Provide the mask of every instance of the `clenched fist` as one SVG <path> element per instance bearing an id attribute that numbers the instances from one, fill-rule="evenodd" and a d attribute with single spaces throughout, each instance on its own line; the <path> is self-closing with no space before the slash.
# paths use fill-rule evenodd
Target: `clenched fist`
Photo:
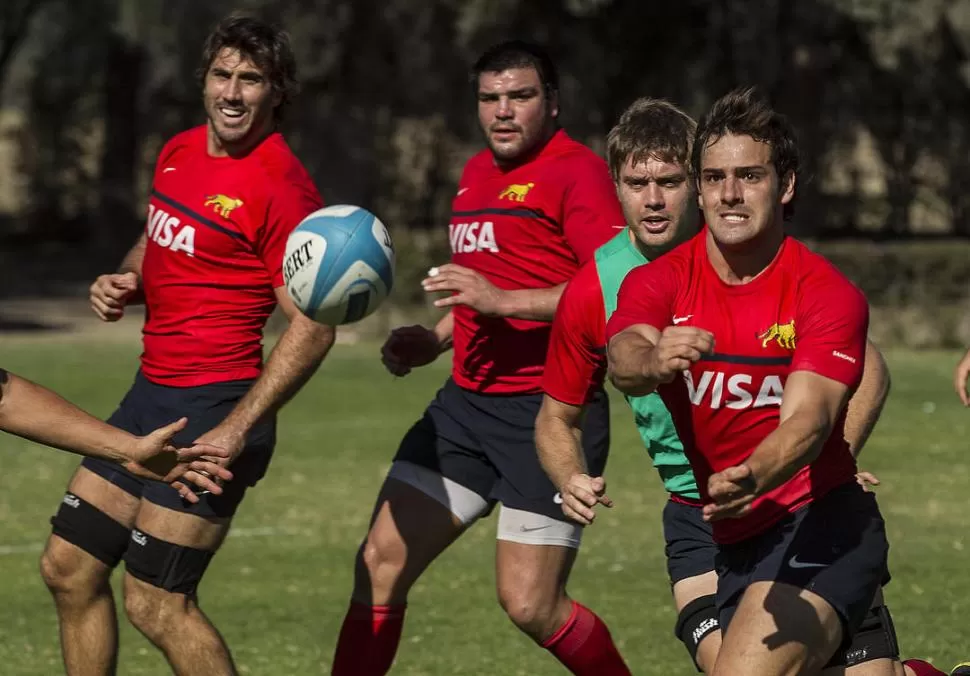
<path id="1" fill-rule="evenodd" d="M 89 290 L 89 297 L 92 309 L 102 321 L 111 322 L 119 320 L 124 314 L 124 309 L 130 298 L 139 290 L 139 276 L 133 272 L 100 275 L 91 286 Z"/>
<path id="2" fill-rule="evenodd" d="M 702 355 L 712 353 L 714 348 L 714 336 L 706 330 L 689 326 L 670 326 L 664 329 L 654 349 L 650 351 L 649 361 L 645 368 L 651 377 L 662 383 L 670 383 L 678 373 L 689 368 L 691 364 L 700 360 Z"/>

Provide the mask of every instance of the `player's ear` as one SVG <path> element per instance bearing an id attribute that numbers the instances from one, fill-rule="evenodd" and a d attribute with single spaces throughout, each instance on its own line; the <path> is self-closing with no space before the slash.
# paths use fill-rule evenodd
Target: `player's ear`
<path id="1" fill-rule="evenodd" d="M 553 119 L 557 119 L 559 114 L 559 91 L 546 89 L 550 117 Z"/>
<path id="2" fill-rule="evenodd" d="M 781 187 L 781 203 L 784 204 L 791 202 L 794 197 L 795 193 L 796 175 L 794 171 L 790 171 L 782 180 Z"/>

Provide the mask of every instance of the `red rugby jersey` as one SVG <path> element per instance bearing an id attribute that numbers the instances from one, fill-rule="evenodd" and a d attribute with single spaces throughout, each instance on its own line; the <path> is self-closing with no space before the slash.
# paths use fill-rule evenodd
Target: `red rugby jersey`
<path id="1" fill-rule="evenodd" d="M 310 177 L 278 133 L 273 133 L 242 159 L 208 156 L 205 125 L 175 135 L 164 147 L 156 165 L 146 224 L 147 244 L 142 270 L 142 281 L 147 309 L 143 337 L 142 371 L 149 380 L 178 387 L 258 377 L 262 366 L 262 330 L 276 303 L 274 288 L 283 285 L 281 268 L 287 237 L 305 216 L 322 206 L 322 201 Z"/>
<path id="2" fill-rule="evenodd" d="M 582 406 L 603 383 L 606 365 L 605 346 L 605 334 L 606 320 L 603 294 L 595 261 L 591 260 L 583 265 L 566 287 L 561 297 L 553 324 L 542 384 L 544 392 L 558 401 L 575 406 Z"/>
<path id="3" fill-rule="evenodd" d="M 501 289 L 535 289 L 552 287 L 568 281 L 593 252 L 625 226 L 623 216 L 606 163 L 587 147 L 569 138 L 563 131 L 558 131 L 534 159 L 507 171 L 497 167 L 489 150 L 481 151 L 466 164 L 453 205 L 449 231 L 453 263 L 476 270 Z M 476 392 L 502 394 L 539 392 L 550 331 L 551 323 L 516 319 L 486 317 L 467 307 L 455 306 L 453 377 L 459 386 Z"/>
<path id="4" fill-rule="evenodd" d="M 762 440 L 778 427 L 783 388 L 791 371 L 809 370 L 855 388 L 863 371 L 869 308 L 863 294 L 829 262 L 792 238 L 786 238 L 775 260 L 764 272 L 747 284 L 734 286 L 722 282 L 708 260 L 705 229 L 695 238 L 648 265 L 632 270 L 621 287 L 617 309 L 608 323 L 607 338 L 634 324 L 646 324 L 662 330 L 669 325 L 696 326 L 714 333 L 715 354 L 704 357 L 672 382 L 657 389 L 671 413 L 695 473 L 703 500 L 708 503 L 707 482 L 710 474 L 742 463 Z M 749 514 L 713 523 L 716 541 L 727 544 L 751 537 L 835 487 L 852 480 L 857 467 L 844 439 L 844 411 L 816 460 L 784 484 L 756 499 Z"/>

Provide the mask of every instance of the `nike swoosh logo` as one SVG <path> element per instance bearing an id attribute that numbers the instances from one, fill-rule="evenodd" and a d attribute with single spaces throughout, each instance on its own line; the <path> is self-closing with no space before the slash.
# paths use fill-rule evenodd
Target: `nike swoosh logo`
<path id="1" fill-rule="evenodd" d="M 677 325 L 686 321 L 693 317 L 693 314 L 681 317 L 672 317 L 672 324 Z"/>
<path id="2" fill-rule="evenodd" d="M 545 529 L 549 527 L 548 525 L 544 525 L 535 527 L 529 527 L 522 525 L 519 530 L 524 533 L 537 531 Z"/>
<path id="3" fill-rule="evenodd" d="M 176 169 L 175 167 L 168 167 L 163 169 L 162 173 L 167 173 L 173 171 L 177 170 Z"/>
<path id="4" fill-rule="evenodd" d="M 788 560 L 787 564 L 790 568 L 794 569 L 817 568 L 826 567 L 830 564 L 805 562 L 797 560 L 797 555 L 794 555 Z"/>
<path id="5" fill-rule="evenodd" d="M 613 225 L 612 228 L 615 229 L 621 229 L 619 230 L 625 229 L 626 226 L 624 225 Z"/>
<path id="6" fill-rule="evenodd" d="M 460 196 L 468 190 L 468 188 L 466 187 L 458 190 L 456 196 Z"/>

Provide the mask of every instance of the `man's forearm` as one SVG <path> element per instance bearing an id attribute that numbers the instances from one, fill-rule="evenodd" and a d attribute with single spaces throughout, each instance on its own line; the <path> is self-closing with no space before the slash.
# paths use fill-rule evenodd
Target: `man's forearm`
<path id="1" fill-rule="evenodd" d="M 807 413 L 794 413 L 757 446 L 755 450 L 744 463 L 748 466 L 756 485 L 756 494 L 760 495 L 777 487 L 795 475 L 798 471 L 816 459 L 831 431 L 831 421 L 826 421 L 823 416 Z"/>
<path id="2" fill-rule="evenodd" d="M 524 289 L 503 291 L 500 306 L 500 314 L 504 317 L 537 321 L 551 322 L 554 317 L 559 300 L 565 287 L 565 283 L 558 286 L 540 289 Z"/>
<path id="3" fill-rule="evenodd" d="M 557 489 L 563 486 L 573 475 L 586 473 L 587 469 L 579 442 L 579 427 L 558 416 L 540 414 L 536 421 L 536 444 L 541 465 Z"/>
<path id="4" fill-rule="evenodd" d="M 844 436 L 854 457 L 858 457 L 878 421 L 890 391 L 891 381 L 887 364 L 879 351 L 869 342 L 867 346 L 865 366 L 860 384 L 847 405 L 845 423 Z"/>
<path id="5" fill-rule="evenodd" d="M 126 305 L 134 305 L 144 302 L 144 293 L 141 284 L 143 262 L 147 244 L 147 238 L 144 232 L 124 257 L 118 269 L 118 273 L 127 273 L 131 272 L 137 274 L 139 281 L 138 290 L 126 300 Z"/>
<path id="6" fill-rule="evenodd" d="M 619 391 L 631 396 L 643 396 L 655 391 L 660 383 L 658 379 L 652 378 L 645 373 L 644 368 L 651 352 L 655 346 L 641 336 L 633 333 L 620 333 L 611 340 L 608 347 L 609 369 L 610 380 Z"/>
<path id="7" fill-rule="evenodd" d="M 223 425 L 242 434 L 246 433 L 259 421 L 274 414 L 297 393 L 316 371 L 334 343 L 335 330 L 331 327 L 316 323 L 301 315 L 296 315 L 275 345 L 261 375 L 225 420 Z"/>
<path id="8" fill-rule="evenodd" d="M 52 391 L 29 381 L 0 370 L 0 429 L 23 438 L 63 450 L 116 462 L 127 461 L 126 450 L 136 440 L 133 435 L 107 424 L 75 406 Z"/>
<path id="9" fill-rule="evenodd" d="M 433 331 L 438 339 L 440 352 L 438 354 L 443 353 L 451 349 L 453 344 L 454 319 L 453 314 L 450 310 L 447 314 L 442 317 L 434 327 Z"/>

